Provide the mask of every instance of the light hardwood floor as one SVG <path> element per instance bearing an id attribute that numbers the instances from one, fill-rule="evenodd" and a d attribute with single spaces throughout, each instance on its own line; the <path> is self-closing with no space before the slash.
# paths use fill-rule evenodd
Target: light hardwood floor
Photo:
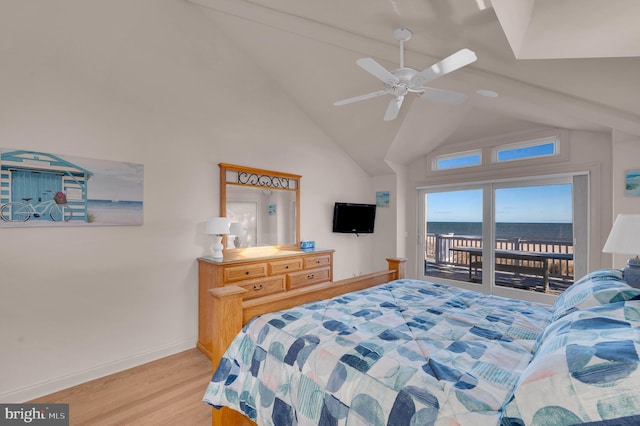
<path id="1" fill-rule="evenodd" d="M 196 348 L 184 352 L 70 388 L 30 401 L 32 403 L 69 403 L 70 416 L 70 425 L 191 425 L 195 426 L 211 424 L 211 408 L 201 401 L 208 383 L 211 378 L 211 361 Z"/>

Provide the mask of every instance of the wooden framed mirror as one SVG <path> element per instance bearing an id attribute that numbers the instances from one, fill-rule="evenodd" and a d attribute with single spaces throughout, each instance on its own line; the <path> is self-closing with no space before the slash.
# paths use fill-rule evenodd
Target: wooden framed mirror
<path id="1" fill-rule="evenodd" d="M 229 164 L 220 163 L 220 216 L 228 218 L 231 223 L 231 233 L 223 238 L 224 251 L 228 252 L 237 251 L 245 248 L 270 246 L 285 249 L 298 249 L 300 244 L 300 175 L 286 173 Z"/>

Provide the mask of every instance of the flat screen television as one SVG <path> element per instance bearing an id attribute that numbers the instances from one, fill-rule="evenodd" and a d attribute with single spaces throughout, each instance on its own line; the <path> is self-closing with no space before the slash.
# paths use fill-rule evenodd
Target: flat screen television
<path id="1" fill-rule="evenodd" d="M 373 233 L 374 231 L 376 208 L 376 204 L 363 204 L 336 202 L 334 206 L 333 221 L 333 232 L 340 233 L 353 233 L 358 234 Z"/>

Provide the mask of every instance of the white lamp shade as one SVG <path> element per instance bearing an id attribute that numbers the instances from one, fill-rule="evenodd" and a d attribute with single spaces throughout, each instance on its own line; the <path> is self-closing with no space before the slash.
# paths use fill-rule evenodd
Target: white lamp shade
<path id="1" fill-rule="evenodd" d="M 230 228 L 229 233 L 232 235 L 236 235 L 236 236 L 241 234 L 243 229 L 241 223 L 234 222 L 230 224 Z"/>
<path id="2" fill-rule="evenodd" d="M 205 232 L 208 234 L 223 235 L 229 234 L 230 223 L 227 217 L 213 217 L 209 218 L 206 224 Z"/>
<path id="3" fill-rule="evenodd" d="M 632 214 L 619 214 L 616 219 L 603 249 L 603 252 L 610 253 L 640 255 L 640 215 Z"/>

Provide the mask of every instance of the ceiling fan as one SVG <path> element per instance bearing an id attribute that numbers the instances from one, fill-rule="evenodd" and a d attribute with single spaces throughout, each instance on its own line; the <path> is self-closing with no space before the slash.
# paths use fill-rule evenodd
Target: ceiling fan
<path id="1" fill-rule="evenodd" d="M 424 70 L 419 72 L 414 69 L 404 66 L 404 42 L 408 41 L 413 35 L 411 31 L 405 28 L 399 28 L 393 31 L 395 39 L 400 42 L 400 67 L 392 71 L 388 71 L 372 58 L 361 58 L 356 61 L 357 65 L 383 82 L 385 89 L 374 92 L 338 101 L 333 104 L 339 106 L 388 94 L 395 97 L 390 101 L 384 116 L 384 121 L 391 121 L 397 117 L 406 94 L 410 92 L 419 94 L 422 98 L 452 104 L 460 104 L 466 101 L 467 94 L 446 90 L 424 87 L 423 84 L 463 67 L 477 60 L 475 53 L 468 49 L 462 49 Z"/>

